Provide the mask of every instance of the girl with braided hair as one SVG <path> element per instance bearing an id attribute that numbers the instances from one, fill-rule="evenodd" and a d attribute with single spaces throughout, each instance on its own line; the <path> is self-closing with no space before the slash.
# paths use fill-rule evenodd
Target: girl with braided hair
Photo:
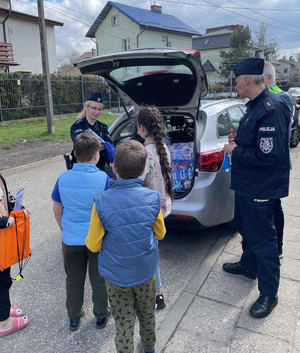
<path id="1" fill-rule="evenodd" d="M 144 145 L 147 151 L 147 159 L 144 173 L 142 176 L 145 186 L 153 190 L 160 192 L 161 196 L 161 209 L 165 219 L 170 214 L 173 197 L 173 190 L 171 176 L 171 162 L 170 153 L 164 141 L 166 134 L 164 128 L 164 124 L 162 116 L 159 110 L 153 106 L 145 106 L 136 114 L 137 121 L 138 133 L 144 140 Z M 161 289 L 161 283 L 159 269 L 156 274 L 156 310 L 163 309 L 165 306 L 164 298 Z"/>

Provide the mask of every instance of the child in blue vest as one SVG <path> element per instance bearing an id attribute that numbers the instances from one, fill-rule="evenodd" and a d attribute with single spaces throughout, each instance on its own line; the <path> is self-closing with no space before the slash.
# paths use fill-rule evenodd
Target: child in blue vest
<path id="1" fill-rule="evenodd" d="M 96 318 L 96 328 L 100 329 L 105 327 L 107 320 L 107 297 L 104 279 L 99 276 L 98 269 L 98 254 L 89 251 L 85 244 L 85 239 L 88 233 L 91 214 L 95 196 L 109 188 L 109 178 L 105 172 L 99 170 L 96 166 L 100 157 L 100 143 L 98 139 L 89 133 L 81 133 L 75 138 L 73 147 L 77 160 L 72 169 L 66 171 L 61 174 L 57 181 L 52 194 L 54 216 L 62 232 L 62 248 L 65 272 L 66 274 L 66 305 L 70 323 L 69 327 L 71 331 L 76 331 L 79 327 L 81 317 L 85 313 L 82 307 L 83 303 L 85 278 L 88 264 L 90 282 L 92 287 L 93 308 L 93 312 Z"/>
<path id="2" fill-rule="evenodd" d="M 143 180 L 139 178 L 144 172 L 147 155 L 146 150 L 142 144 L 136 141 L 131 140 L 123 143 L 117 147 L 113 167 L 118 180 L 111 180 L 111 189 L 97 196 L 93 208 L 90 227 L 86 243 L 87 247 L 94 252 L 99 252 L 98 266 L 100 275 L 105 278 L 107 292 L 116 328 L 115 344 L 117 352 L 130 353 L 134 352 L 134 332 L 135 316 L 139 318 L 142 352 L 149 353 L 155 353 L 155 303 L 156 299 L 155 278 L 155 273 L 159 265 L 159 251 L 157 241 L 164 238 L 166 231 L 160 205 L 160 193 L 145 187 Z"/>

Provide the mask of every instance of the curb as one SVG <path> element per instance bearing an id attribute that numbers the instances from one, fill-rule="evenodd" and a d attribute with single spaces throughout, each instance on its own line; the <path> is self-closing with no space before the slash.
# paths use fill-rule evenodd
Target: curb
<path id="1" fill-rule="evenodd" d="M 30 163 L 29 163 L 15 167 L 3 170 L 4 171 L 0 171 L 1 174 L 8 175 L 11 173 L 15 172 L 19 170 L 25 169 L 29 167 L 33 167 L 46 162 L 49 161 L 61 159 L 63 160 L 61 155 L 53 157 L 52 157 L 38 161 Z"/>
<path id="2" fill-rule="evenodd" d="M 206 256 L 203 262 L 199 266 L 198 270 L 194 274 L 180 295 L 156 330 L 157 334 L 156 348 L 157 352 L 162 353 L 167 345 L 190 306 L 193 302 L 198 292 L 202 286 L 225 247 L 231 236 L 223 237 L 221 233 L 219 238 L 217 240 Z"/>

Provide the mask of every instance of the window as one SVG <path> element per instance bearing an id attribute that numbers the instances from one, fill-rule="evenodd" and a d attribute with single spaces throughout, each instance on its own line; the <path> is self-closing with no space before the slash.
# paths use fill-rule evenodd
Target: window
<path id="1" fill-rule="evenodd" d="M 111 26 L 114 27 L 119 26 L 119 16 L 117 15 L 113 16 L 111 18 Z"/>
<path id="2" fill-rule="evenodd" d="M 228 110 L 228 112 L 229 116 L 231 120 L 232 126 L 235 132 L 237 132 L 238 126 L 239 128 L 239 123 L 242 117 L 243 117 L 243 113 L 239 107 L 235 107 Z"/>
<path id="3" fill-rule="evenodd" d="M 241 110 L 242 110 L 243 114 L 245 114 L 247 110 L 247 107 L 245 106 L 240 106 Z"/>
<path id="4" fill-rule="evenodd" d="M 288 68 L 284 68 L 284 73 L 288 73 Z"/>
<path id="5" fill-rule="evenodd" d="M 162 35 L 162 41 L 163 45 L 167 47 L 171 47 L 172 45 L 172 44 L 169 40 L 169 39 L 168 35 Z"/>
<path id="6" fill-rule="evenodd" d="M 223 112 L 219 115 L 218 120 L 218 136 L 220 137 L 227 136 L 230 132 L 230 125 L 229 118 L 227 112 Z"/>
<path id="7" fill-rule="evenodd" d="M 130 50 L 130 39 L 122 39 L 122 50 L 125 51 Z"/>
<path id="8" fill-rule="evenodd" d="M 207 45 L 210 41 L 210 39 L 206 39 L 203 44 L 203 45 Z"/>

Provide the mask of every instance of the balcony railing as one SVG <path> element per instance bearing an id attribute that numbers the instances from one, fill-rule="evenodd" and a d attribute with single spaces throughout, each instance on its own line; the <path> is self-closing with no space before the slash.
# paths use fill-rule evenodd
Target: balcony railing
<path id="1" fill-rule="evenodd" d="M 14 55 L 12 45 L 11 43 L 0 42 L 0 66 L 7 66 L 20 65 L 14 61 Z"/>

